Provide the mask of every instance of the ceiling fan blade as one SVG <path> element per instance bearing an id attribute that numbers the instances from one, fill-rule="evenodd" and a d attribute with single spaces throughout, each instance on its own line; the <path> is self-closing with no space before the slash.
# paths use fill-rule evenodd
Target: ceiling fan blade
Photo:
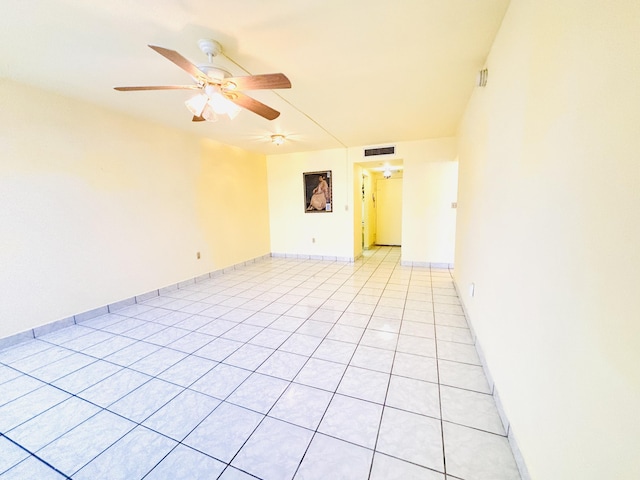
<path id="1" fill-rule="evenodd" d="M 122 91 L 136 91 L 159 90 L 182 90 L 187 89 L 192 90 L 200 88 L 196 85 L 174 85 L 170 86 L 143 86 L 121 87 L 114 87 L 115 90 Z"/>
<path id="2" fill-rule="evenodd" d="M 166 58 L 188 73 L 197 80 L 205 82 L 207 81 L 207 76 L 192 63 L 176 51 L 162 47 L 151 45 L 147 45 L 152 49 Z"/>
<path id="3" fill-rule="evenodd" d="M 278 89 L 291 88 L 291 82 L 283 73 L 276 73 L 274 74 L 265 74 L 249 76 L 227 78 L 224 80 L 223 87 L 229 90 L 247 90 L 270 89 Z M 232 83 L 235 87 L 231 85 Z"/>
<path id="4" fill-rule="evenodd" d="M 200 116 L 193 115 L 192 122 L 202 122 L 206 120 L 204 117 Z"/>
<path id="5" fill-rule="evenodd" d="M 279 116 L 281 113 L 264 104 L 240 92 L 233 92 L 225 95 L 230 101 L 267 119 L 268 120 L 273 120 Z"/>

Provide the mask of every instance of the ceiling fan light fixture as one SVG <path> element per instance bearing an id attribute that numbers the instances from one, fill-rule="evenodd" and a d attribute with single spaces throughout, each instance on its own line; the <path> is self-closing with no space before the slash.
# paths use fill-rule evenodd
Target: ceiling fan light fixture
<path id="1" fill-rule="evenodd" d="M 209 98 L 207 103 L 213 110 L 213 111 L 219 115 L 227 115 L 233 120 L 240 112 L 241 108 L 235 104 L 218 92 L 214 92 Z"/>
<path id="2" fill-rule="evenodd" d="M 203 94 L 198 94 L 185 102 L 186 106 L 193 115 L 197 116 L 201 116 L 207 104 L 208 97 Z"/>
<path id="3" fill-rule="evenodd" d="M 218 119 L 218 117 L 213 109 L 207 104 L 203 110 L 202 114 L 201 115 L 206 121 L 211 122 L 216 122 Z"/>
<path id="4" fill-rule="evenodd" d="M 277 146 L 284 144 L 285 140 L 285 136 L 281 134 L 273 134 L 275 135 L 271 135 L 271 142 Z"/>

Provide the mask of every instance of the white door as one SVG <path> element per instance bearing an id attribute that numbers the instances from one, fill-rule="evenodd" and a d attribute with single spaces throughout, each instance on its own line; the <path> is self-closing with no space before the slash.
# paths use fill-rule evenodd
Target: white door
<path id="1" fill-rule="evenodd" d="M 376 244 L 381 245 L 401 245 L 402 229 L 402 178 L 391 178 L 387 179 L 377 179 L 377 231 Z"/>

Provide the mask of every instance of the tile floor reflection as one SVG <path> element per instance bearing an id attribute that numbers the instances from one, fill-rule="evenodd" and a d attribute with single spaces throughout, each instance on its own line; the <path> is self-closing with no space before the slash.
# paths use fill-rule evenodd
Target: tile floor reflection
<path id="1" fill-rule="evenodd" d="M 401 266 L 399 248 L 383 247 L 368 251 L 355 263 L 277 258 L 262 260 L 212 278 L 0 351 L 0 476 L 2 480 L 31 478 L 44 479 L 327 479 L 370 480 L 520 479 L 517 468 L 447 269 Z"/>

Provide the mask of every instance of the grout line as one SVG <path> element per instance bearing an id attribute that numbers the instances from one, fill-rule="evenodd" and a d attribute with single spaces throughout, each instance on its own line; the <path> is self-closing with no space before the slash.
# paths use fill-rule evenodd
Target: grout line
<path id="1" fill-rule="evenodd" d="M 81 391 L 78 394 L 126 369 L 129 372 L 138 372 L 151 378 L 132 390 L 128 391 L 118 399 L 110 403 L 107 407 L 97 405 L 101 409 L 96 415 L 105 410 L 110 411 L 108 408 L 149 383 L 153 378 L 179 386 L 182 389 L 146 418 L 139 422 L 134 421 L 125 416 L 114 412 L 117 415 L 130 421 L 137 426 L 144 426 L 143 423 L 150 417 L 173 401 L 180 395 L 186 391 L 189 390 L 214 398 L 221 402 L 199 422 L 182 439 L 178 441 L 175 446 L 147 472 L 147 475 L 183 441 L 208 418 L 222 403 L 229 403 L 235 405 L 229 399 L 242 385 L 244 385 L 254 373 L 280 379 L 268 374 L 264 374 L 257 371 L 279 348 L 295 334 L 308 335 L 299 332 L 301 328 L 310 321 L 332 324 L 328 331 L 321 337 L 317 335 L 309 335 L 320 340 L 312 352 L 304 355 L 306 358 L 304 363 L 297 372 L 301 372 L 312 358 L 317 358 L 313 356 L 334 329 L 342 317 L 347 313 L 347 309 L 356 302 L 357 297 L 367 287 L 367 283 L 378 274 L 385 275 L 384 285 L 370 313 L 366 314 L 369 317 L 351 354 L 349 362 L 345 364 L 343 362 L 334 362 L 333 360 L 320 359 L 326 361 L 344 365 L 340 379 L 331 393 L 331 397 L 296 468 L 297 473 L 318 430 L 334 399 L 338 393 L 337 391 L 351 364 L 365 334 L 368 330 L 379 330 L 370 328 L 376 307 L 379 306 L 385 292 L 391 284 L 396 285 L 393 275 L 408 267 L 403 267 L 398 260 L 392 262 L 387 262 L 386 259 L 392 258 L 392 250 L 380 250 L 383 259 L 380 259 L 380 255 L 365 257 L 364 260 L 351 264 L 352 268 L 349 271 L 345 271 L 343 266 L 335 270 L 334 267 L 340 263 L 332 260 L 329 264 L 324 261 L 315 261 L 307 265 L 308 261 L 302 263 L 306 265 L 303 267 L 300 261 L 293 262 L 289 266 L 286 262 L 280 265 L 287 265 L 287 268 L 265 271 L 264 272 L 257 271 L 259 273 L 256 275 L 256 271 L 251 271 L 245 275 L 248 277 L 250 274 L 252 278 L 264 277 L 263 279 L 265 282 L 275 282 L 270 284 L 270 288 L 253 297 L 240 297 L 243 292 L 248 292 L 255 286 L 242 289 L 243 279 L 239 277 L 230 277 L 223 286 L 221 283 L 220 288 L 223 289 L 196 300 L 186 297 L 194 296 L 193 298 L 199 297 L 198 292 L 201 296 L 210 291 L 202 285 L 206 282 L 206 279 L 198 283 L 189 283 L 178 290 L 167 292 L 166 296 L 173 299 L 172 301 L 186 301 L 187 304 L 177 308 L 187 308 L 189 305 L 194 305 L 198 303 L 209 303 L 201 301 L 214 295 L 222 295 L 225 290 L 235 289 L 239 290 L 230 295 L 229 298 L 243 299 L 244 303 L 231 307 L 232 309 L 242 309 L 242 306 L 251 302 L 259 296 L 271 290 L 275 285 L 278 285 L 278 280 L 282 283 L 285 281 L 294 282 L 297 281 L 297 285 L 293 286 L 286 293 L 279 293 L 280 296 L 270 301 L 258 311 L 251 309 L 252 312 L 248 317 L 240 320 L 227 320 L 235 324 L 228 330 L 216 336 L 200 331 L 200 329 L 219 320 L 226 320 L 220 317 L 209 317 L 205 315 L 200 315 L 201 312 L 187 312 L 188 314 L 185 318 L 178 320 L 178 324 L 196 316 L 209 318 L 208 322 L 199 326 L 188 328 L 186 326 L 178 327 L 176 324 L 164 324 L 156 320 L 161 320 L 175 312 L 180 312 L 181 310 L 172 310 L 162 306 L 150 306 L 148 311 L 152 309 L 167 310 L 167 314 L 149 320 L 135 316 L 121 315 L 117 313 L 107 313 L 106 315 L 117 315 L 122 316 L 122 319 L 102 326 L 100 328 L 91 325 L 83 325 L 84 322 L 75 325 L 87 329 L 87 331 L 81 335 L 65 340 L 64 336 L 58 339 L 52 338 L 52 339 L 45 338 L 39 341 L 47 343 L 49 346 L 48 348 L 58 348 L 73 352 L 68 355 L 70 356 L 75 353 L 86 355 L 97 360 L 72 371 L 53 381 L 57 381 L 69 375 L 71 375 L 99 361 L 107 362 L 118 367 L 118 370 Z M 288 334 L 284 340 L 275 348 L 249 343 L 268 328 L 279 318 L 286 314 L 286 311 L 280 314 L 274 314 L 275 319 L 266 325 L 253 325 L 245 322 L 268 306 L 274 304 L 283 297 L 292 294 L 291 292 L 298 288 L 304 288 L 311 278 L 314 277 L 304 273 L 305 267 L 312 265 L 324 265 L 325 267 L 315 275 L 319 276 L 323 272 L 328 274 L 326 278 L 323 276 L 323 284 L 331 288 L 326 290 L 329 294 L 324 294 L 321 297 L 317 297 L 318 307 L 310 305 L 310 312 L 313 307 L 313 312 L 300 319 L 301 322 L 295 330 L 287 331 Z M 248 376 L 240 383 L 222 400 L 211 395 L 191 389 L 192 385 L 207 375 L 221 364 L 226 365 L 233 368 L 240 368 L 249 372 Z M 229 339 L 231 341 L 236 341 L 242 344 L 238 349 L 230 353 L 220 361 L 198 356 L 196 352 L 213 342 L 224 337 L 222 336 L 241 325 L 250 325 L 251 327 L 256 327 L 256 333 L 244 341 Z M 179 385 L 167 380 L 160 379 L 159 376 L 189 358 L 201 358 L 208 361 L 214 362 L 214 365 L 196 378 L 188 386 Z M 268 348 L 273 351 L 255 368 L 241 367 L 224 363 L 231 356 L 247 345 Z M 408 296 L 410 291 L 411 279 L 415 270 L 413 267 L 409 267 L 409 280 L 404 289 L 404 302 L 402 307 L 403 314 L 400 317 L 398 332 L 396 333 L 395 348 L 393 349 L 393 356 L 373 449 L 370 448 L 367 449 L 376 452 L 387 399 L 389 393 L 391 378 L 393 374 L 393 367 L 396 362 L 397 350 L 404 320 L 404 313 Z M 336 311 L 340 313 L 334 321 L 316 320 L 311 317 L 323 308 L 331 300 L 331 297 L 338 293 L 347 284 L 357 286 L 357 292 L 349 291 L 348 294 L 351 295 L 351 300 L 347 301 L 345 306 Z M 443 461 L 446 475 L 445 448 L 444 448 L 444 421 L 442 417 L 441 383 L 440 383 L 439 356 L 438 357 L 437 322 L 436 321 L 433 280 L 443 278 L 438 276 L 434 277 L 434 272 L 429 268 L 428 278 L 429 278 L 429 288 L 431 293 L 431 312 L 433 316 L 434 343 L 435 343 L 435 361 L 437 370 L 438 396 L 439 395 L 440 425 L 441 425 L 442 445 L 443 445 Z M 133 367 L 134 364 L 150 357 L 158 352 L 176 351 L 183 355 L 177 362 L 173 362 L 161 371 L 153 374 L 142 372 Z M 105 359 L 133 345 L 152 345 L 158 349 L 127 363 L 127 365 L 118 364 Z M 180 351 L 170 345 L 193 333 L 200 333 L 212 337 L 207 343 L 200 345 L 196 350 Z M 84 351 L 111 340 L 120 338 L 133 340 L 131 343 L 99 357 L 84 353 Z M 185 334 L 178 338 L 172 339 L 170 343 L 162 345 L 150 343 L 148 340 L 150 337 L 173 328 L 184 330 Z M 246 444 L 287 390 L 293 384 L 299 384 L 295 382 L 295 375 L 292 380 L 284 379 L 288 384 L 264 415 L 262 412 L 256 412 L 263 416 L 253 431 L 238 450 L 236 456 Z M 75 346 L 76 348 L 64 345 L 100 331 L 110 336 L 89 345 Z M 141 338 L 127 337 L 127 333 L 148 325 L 157 325 L 162 327 L 157 331 Z M 134 320 L 132 324 L 140 322 L 139 325 L 135 325 L 120 331 L 115 327 L 115 331 L 103 330 L 103 328 L 110 328 L 122 322 L 128 322 Z M 101 453 L 89 460 L 89 464 L 120 440 L 122 437 L 103 450 Z M 374 454 L 369 465 L 369 477 L 372 474 Z M 70 392 L 64 392 L 95 405 L 93 402 L 90 402 Z M 37 355 L 43 351 L 32 353 L 22 358 L 28 358 Z M 178 292 L 189 292 L 172 298 L 171 295 Z M 341 280 L 339 284 L 328 281 L 335 278 Z M 350 397 L 380 405 L 379 403 L 344 395 Z M 357 274 L 357 283 L 355 285 L 349 281 L 354 279 Z M 131 313 L 131 315 L 143 315 L 145 312 Z M 344 343 L 353 344 L 351 341 L 335 340 Z M 298 304 L 289 304 L 288 311 Z M 338 439 L 354 445 L 359 445 L 347 440 Z M 62 389 L 48 382 L 44 382 L 63 391 Z M 303 295 L 303 298 L 313 298 L 308 294 Z M 209 308 L 220 304 L 221 302 L 211 304 Z M 240 408 L 251 410 L 241 405 L 237 405 Z M 378 372 L 377 370 L 370 370 L 367 367 L 357 367 Z M 26 422 L 45 412 L 40 412 L 41 413 L 29 419 Z M 160 432 L 155 432 L 167 437 L 169 436 Z M 232 460 L 226 463 L 228 469 Z M 21 372 L 25 376 L 31 376 L 30 374 Z M 399 459 L 409 463 L 414 463 L 404 459 Z M 9 367 L 19 372 L 16 368 L 9 365 Z M 75 428 L 85 422 L 82 422 L 71 429 Z M 61 343 L 53 343 L 53 341 L 61 341 Z M 383 454 L 388 456 L 397 458 L 389 454 Z M 397 285 L 405 286 L 404 282 Z M 280 421 L 295 425 L 284 420 Z M 369 348 L 380 349 L 376 346 Z M 131 430 L 123 435 L 124 438 Z M 206 455 L 215 459 L 210 455 L 203 452 Z M 14 361 L 18 362 L 23 359 L 18 359 Z M 309 385 L 310 388 L 319 388 Z M 139 303 L 139 305 L 144 305 L 144 302 Z M 336 277 L 336 274 L 340 274 L 340 277 Z M 129 305 L 132 306 L 138 304 L 136 300 L 136 304 Z M 420 465 L 423 468 L 430 468 Z M 477 428 L 476 430 L 485 431 Z M 388 350 L 384 348 L 379 350 Z M 300 428 L 306 428 L 297 425 Z M 59 437 L 51 442 L 56 441 Z M 65 357 L 59 360 L 62 361 Z M 69 432 L 64 432 L 63 435 Z M 328 435 L 334 438 L 339 438 Z M 447 422 L 447 423 L 454 423 L 454 422 Z M 85 339 L 91 341 L 91 339 Z"/>
<path id="2" fill-rule="evenodd" d="M 33 457 L 53 470 L 63 476 L 66 480 L 71 480 L 71 478 L 40 457 L 23 446 L 4 434 L 0 433 L 0 437 L 3 437 L 10 442 L 22 450 L 26 452 L 32 457 Z M 10 466 L 9 469 L 4 472 L 0 472 L 0 477 L 15 467 L 20 464 L 27 460 L 29 456 L 21 461 L 17 464 Z"/>
<path id="3" fill-rule="evenodd" d="M 445 477 L 447 476 L 446 453 L 444 433 L 444 422 L 442 408 L 442 395 L 439 360 L 438 349 L 437 328 L 435 306 L 433 295 L 433 277 L 430 266 L 430 277 L 431 281 L 430 283 L 432 310 L 434 321 L 434 339 L 436 358 L 436 366 L 438 382 L 438 393 L 440 418 L 442 449 L 444 471 Z"/>
<path id="4" fill-rule="evenodd" d="M 393 352 L 393 356 L 389 373 L 389 378 L 388 380 L 380 416 L 380 422 L 379 420 L 374 445 L 374 457 L 377 449 L 382 423 L 384 416 L 385 408 L 387 408 L 387 402 L 393 371 L 393 367 L 395 363 L 396 355 L 401 332 L 406 302 L 408 294 L 408 284 L 407 286 L 407 290 L 405 294 L 402 310 L 403 310 L 400 320 L 400 324 Z M 368 478 L 370 479 L 373 472 L 373 457 L 372 460 Z M 398 264 L 395 264 L 389 276 L 390 279 Z M 389 280 L 386 281 L 385 288 L 389 284 Z M 382 295 L 382 293 L 376 305 L 377 306 Z"/>

